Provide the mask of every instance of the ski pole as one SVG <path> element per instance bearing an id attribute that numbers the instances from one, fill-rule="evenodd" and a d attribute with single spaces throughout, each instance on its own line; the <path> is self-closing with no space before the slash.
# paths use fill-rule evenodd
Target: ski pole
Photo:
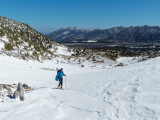
<path id="1" fill-rule="evenodd" d="M 65 84 L 67 90 L 68 88 L 67 89 L 66 79 L 66 75 L 65 78 Z"/>

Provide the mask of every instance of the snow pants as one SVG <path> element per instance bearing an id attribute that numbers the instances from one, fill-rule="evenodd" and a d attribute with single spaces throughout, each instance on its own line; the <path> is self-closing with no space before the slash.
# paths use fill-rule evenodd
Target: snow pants
<path id="1" fill-rule="evenodd" d="M 61 86 L 62 88 L 63 82 L 63 78 L 59 78 L 59 86 L 58 84 L 59 88 Z"/>

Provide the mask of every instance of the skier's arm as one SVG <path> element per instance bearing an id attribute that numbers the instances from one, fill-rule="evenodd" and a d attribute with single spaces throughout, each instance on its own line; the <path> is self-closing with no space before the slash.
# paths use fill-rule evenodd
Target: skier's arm
<path id="1" fill-rule="evenodd" d="M 65 75 L 63 71 L 63 76 L 66 76 L 66 73 Z"/>

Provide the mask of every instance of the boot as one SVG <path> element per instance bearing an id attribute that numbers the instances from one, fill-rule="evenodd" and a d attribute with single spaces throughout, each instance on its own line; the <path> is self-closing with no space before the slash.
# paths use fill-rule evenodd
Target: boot
<path id="1" fill-rule="evenodd" d="M 59 88 L 60 88 L 59 84 L 58 87 Z"/>
<path id="2" fill-rule="evenodd" d="M 61 89 L 63 89 L 62 85 L 60 88 Z"/>

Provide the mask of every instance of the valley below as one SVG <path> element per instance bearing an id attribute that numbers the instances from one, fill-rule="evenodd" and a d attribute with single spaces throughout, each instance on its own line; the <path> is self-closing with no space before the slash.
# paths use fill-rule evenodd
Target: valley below
<path id="1" fill-rule="evenodd" d="M 114 43 L 98 42 L 72 42 L 70 43 L 61 43 L 64 45 L 71 47 L 78 47 L 93 48 L 98 48 L 96 49 L 101 48 L 117 48 L 115 47 L 123 48 L 138 49 L 155 49 L 160 50 L 160 44 L 158 43 Z"/>

